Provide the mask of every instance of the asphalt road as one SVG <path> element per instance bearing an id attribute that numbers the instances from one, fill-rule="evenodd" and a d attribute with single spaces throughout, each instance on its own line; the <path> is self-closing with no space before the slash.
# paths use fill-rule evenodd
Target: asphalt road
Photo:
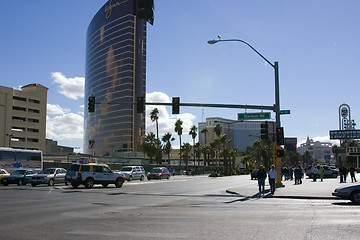
<path id="1" fill-rule="evenodd" d="M 60 185 L 55 187 L 41 186 L 34 187 L 10 185 L 6 187 L 0 185 L 0 239 L 150 239 L 341 239 L 359 239 L 360 213 L 360 206 L 349 203 L 349 201 L 323 196 L 328 190 L 323 191 L 320 197 L 293 197 L 294 193 L 301 191 L 310 193 L 319 192 L 315 189 L 331 189 L 338 184 L 336 179 L 326 180 L 322 183 L 312 183 L 306 178 L 302 186 L 296 186 L 289 182 L 284 183 L 285 187 L 278 189 L 274 197 L 257 198 L 257 181 L 251 181 L 248 176 L 238 176 L 219 178 L 177 176 L 168 180 L 137 181 L 127 182 L 119 189 L 111 185 L 107 189 L 99 185 L 92 189 L 79 188 L 74 190 L 69 186 Z"/>

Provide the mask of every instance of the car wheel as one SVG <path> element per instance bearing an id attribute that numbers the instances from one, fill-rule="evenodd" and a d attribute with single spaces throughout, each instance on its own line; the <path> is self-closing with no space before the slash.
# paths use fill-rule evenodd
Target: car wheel
<path id="1" fill-rule="evenodd" d="M 152 179 L 148 177 L 149 178 L 147 178 L 149 182 L 150 180 Z"/>
<path id="2" fill-rule="evenodd" d="M 356 204 L 360 204 L 360 191 L 356 191 L 351 194 L 351 198 L 350 198 L 352 202 Z"/>
<path id="3" fill-rule="evenodd" d="M 30 184 L 33 186 L 31 187 L 36 187 L 36 184 L 34 183 Z"/>
<path id="4" fill-rule="evenodd" d="M 8 186 L 8 183 L 3 183 L 4 186 Z"/>
<path id="5" fill-rule="evenodd" d="M 20 178 L 17 184 L 19 186 L 24 184 L 23 180 L 21 179 Z"/>
<path id="6" fill-rule="evenodd" d="M 84 183 L 85 187 L 86 188 L 92 188 L 94 185 L 94 180 L 91 178 L 87 178 L 85 181 L 85 185 Z"/>
<path id="7" fill-rule="evenodd" d="M 117 178 L 115 184 L 116 188 L 121 188 L 124 182 L 123 178 Z"/>
<path id="8" fill-rule="evenodd" d="M 48 186 L 54 186 L 54 180 L 52 179 L 50 179 L 48 183 Z"/>
<path id="9" fill-rule="evenodd" d="M 105 185 L 105 183 L 101 185 L 105 188 L 109 185 L 106 183 Z"/>
<path id="10" fill-rule="evenodd" d="M 79 185 L 80 184 L 72 183 L 71 184 L 73 188 L 77 188 Z"/>
<path id="11" fill-rule="evenodd" d="M 144 176 L 142 175 L 140 179 L 140 181 L 144 181 Z"/>
<path id="12" fill-rule="evenodd" d="M 129 176 L 128 181 L 132 181 L 133 179 L 133 177 L 131 176 Z"/>

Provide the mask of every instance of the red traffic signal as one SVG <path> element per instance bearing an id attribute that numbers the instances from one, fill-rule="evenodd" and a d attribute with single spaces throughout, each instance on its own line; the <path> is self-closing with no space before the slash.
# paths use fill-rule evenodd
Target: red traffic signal
<path id="1" fill-rule="evenodd" d="M 172 100 L 172 114 L 179 114 L 180 106 L 180 97 L 173 97 Z"/>
<path id="2" fill-rule="evenodd" d="M 145 101 L 144 97 L 137 97 L 136 101 L 136 105 L 137 113 L 144 113 L 145 109 Z"/>
<path id="3" fill-rule="evenodd" d="M 276 152 L 276 156 L 279 157 L 283 157 L 284 155 L 284 149 L 277 149 Z"/>

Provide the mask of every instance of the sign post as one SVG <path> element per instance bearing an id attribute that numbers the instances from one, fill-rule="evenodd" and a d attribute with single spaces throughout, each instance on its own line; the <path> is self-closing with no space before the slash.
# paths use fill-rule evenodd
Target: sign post
<path id="1" fill-rule="evenodd" d="M 247 120 L 264 119 L 270 119 L 271 115 L 271 113 L 269 112 L 262 112 L 258 113 L 239 113 L 238 116 L 238 120 Z"/>

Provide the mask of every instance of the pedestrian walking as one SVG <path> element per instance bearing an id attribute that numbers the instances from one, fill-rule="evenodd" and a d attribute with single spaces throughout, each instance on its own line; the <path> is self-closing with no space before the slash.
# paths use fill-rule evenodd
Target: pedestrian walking
<path id="1" fill-rule="evenodd" d="M 296 167 L 294 171 L 295 179 L 295 185 L 301 184 L 303 182 L 301 181 L 302 175 L 302 170 L 300 166 L 299 166 L 297 167 Z"/>
<path id="2" fill-rule="evenodd" d="M 289 170 L 289 177 L 291 181 L 293 180 L 294 170 L 293 166 L 291 166 Z"/>
<path id="3" fill-rule="evenodd" d="M 317 176 L 319 172 L 317 166 L 314 164 L 311 168 L 311 172 L 313 180 L 313 182 L 316 182 L 317 180 Z"/>
<path id="4" fill-rule="evenodd" d="M 322 165 L 321 166 L 319 170 L 319 177 L 320 175 L 321 182 L 323 182 L 324 174 L 325 171 Z"/>
<path id="5" fill-rule="evenodd" d="M 267 176 L 266 175 L 266 170 L 265 170 L 263 165 L 260 165 L 259 170 L 257 174 L 258 179 L 259 193 L 259 198 L 260 196 L 265 194 L 265 181 Z"/>
<path id="6" fill-rule="evenodd" d="M 342 182 L 345 183 L 346 183 L 346 179 L 348 174 L 348 169 L 344 166 L 342 166 L 339 170 L 339 171 L 342 176 Z"/>
<path id="7" fill-rule="evenodd" d="M 272 165 L 268 175 L 269 175 L 270 190 L 272 195 L 274 194 L 275 190 L 275 182 L 277 175 L 277 171 L 276 173 L 275 167 L 276 166 Z"/>
<path id="8" fill-rule="evenodd" d="M 357 182 L 355 175 L 355 171 L 356 171 L 354 167 L 355 166 L 351 166 L 350 171 L 351 181 L 353 182 Z"/>

